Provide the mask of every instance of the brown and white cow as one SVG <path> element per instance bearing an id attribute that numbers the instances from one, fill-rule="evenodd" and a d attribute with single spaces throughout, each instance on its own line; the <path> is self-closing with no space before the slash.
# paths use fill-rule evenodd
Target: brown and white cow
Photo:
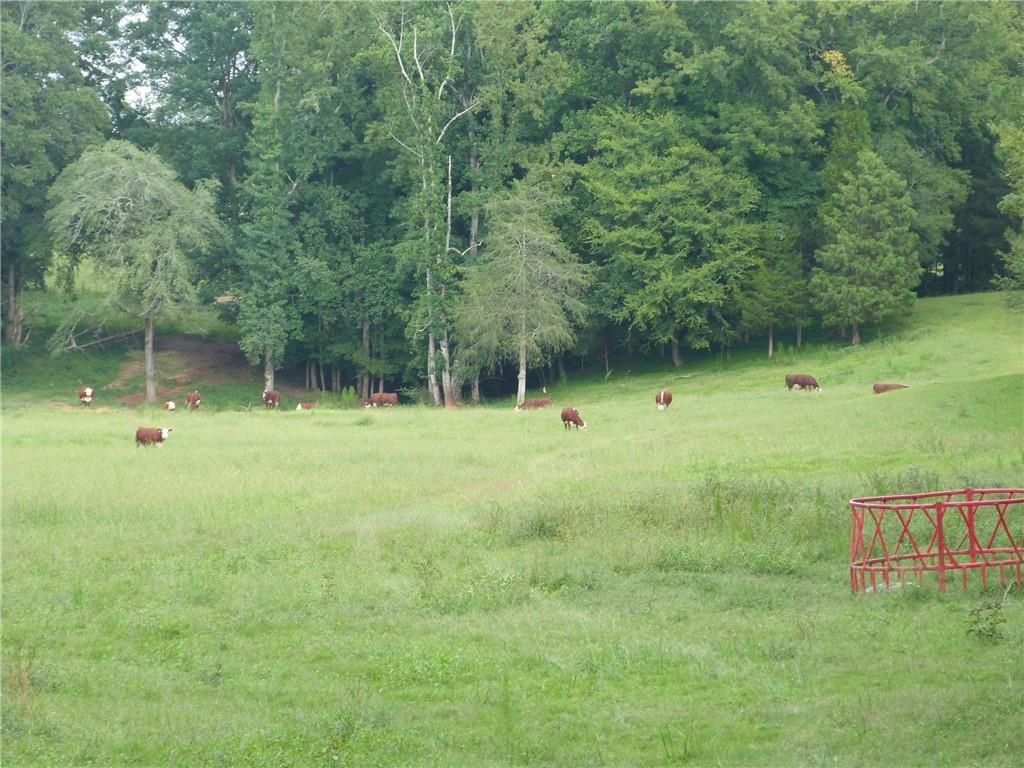
<path id="1" fill-rule="evenodd" d="M 561 419 L 565 429 L 570 429 L 574 424 L 577 429 L 586 429 L 587 425 L 582 419 L 577 409 L 572 407 L 564 407 L 561 412 Z"/>
<path id="2" fill-rule="evenodd" d="M 788 375 L 785 378 L 787 389 L 791 391 L 796 387 L 805 390 L 812 390 L 821 391 L 821 387 L 813 376 L 802 374 Z"/>
<path id="3" fill-rule="evenodd" d="M 199 390 L 194 390 L 187 393 L 186 397 L 187 401 L 187 407 L 189 410 L 194 409 L 198 409 L 201 403 L 201 396 Z"/>
<path id="4" fill-rule="evenodd" d="M 172 400 L 168 400 L 163 405 L 163 410 L 167 411 L 172 412 L 176 410 L 176 403 Z"/>
<path id="5" fill-rule="evenodd" d="M 553 404 L 553 397 L 539 397 L 525 400 L 522 404 L 516 406 L 516 410 L 526 410 L 537 409 L 547 407 Z"/>
<path id="6" fill-rule="evenodd" d="M 873 390 L 874 394 L 879 394 L 908 387 L 910 386 L 900 383 L 875 383 L 873 386 Z"/>
<path id="7" fill-rule="evenodd" d="M 78 393 L 79 399 L 83 406 L 89 406 L 93 398 L 94 390 L 91 386 L 81 387 Z"/>
<path id="8" fill-rule="evenodd" d="M 280 393 L 276 390 L 265 390 L 262 395 L 262 400 L 266 408 L 278 408 L 280 404 Z"/>
<path id="9" fill-rule="evenodd" d="M 308 410 L 312 410 L 318 407 L 318 402 L 306 402 L 304 403 L 299 403 L 295 409 L 299 411 Z"/>
<path id="10" fill-rule="evenodd" d="M 656 396 L 656 405 L 658 410 L 664 410 L 671 405 L 673 398 L 672 393 L 667 389 L 661 389 Z"/>
<path id="11" fill-rule="evenodd" d="M 366 402 L 366 407 L 389 406 L 398 406 L 398 397 L 397 393 L 391 393 L 379 392 L 371 394 L 368 402 Z"/>
<path id="12" fill-rule="evenodd" d="M 139 427 L 136 432 L 135 437 L 136 446 L 160 445 L 167 440 L 173 428 L 165 428 L 161 427 L 155 428 L 143 427 Z"/>

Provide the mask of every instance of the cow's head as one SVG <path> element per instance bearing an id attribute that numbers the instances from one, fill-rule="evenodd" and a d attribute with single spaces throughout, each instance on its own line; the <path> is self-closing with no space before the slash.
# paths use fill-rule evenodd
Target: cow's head
<path id="1" fill-rule="evenodd" d="M 172 431 L 172 428 L 161 428 L 160 431 L 162 440 L 166 440 Z"/>

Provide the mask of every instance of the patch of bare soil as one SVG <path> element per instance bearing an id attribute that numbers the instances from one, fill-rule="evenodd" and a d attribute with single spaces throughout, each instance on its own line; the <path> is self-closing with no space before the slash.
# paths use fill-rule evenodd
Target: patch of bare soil
<path id="1" fill-rule="evenodd" d="M 158 398 L 162 400 L 173 399 L 196 387 L 223 383 L 230 380 L 246 381 L 252 379 L 259 387 L 259 381 L 235 342 L 220 340 L 206 340 L 200 337 L 183 334 L 164 334 L 156 336 L 154 342 L 158 383 Z M 131 378 L 144 375 L 143 353 L 139 350 L 120 370 L 115 380 L 110 384 L 111 388 L 123 388 Z M 145 390 L 118 398 L 120 402 L 130 405 L 139 405 L 145 402 Z"/>

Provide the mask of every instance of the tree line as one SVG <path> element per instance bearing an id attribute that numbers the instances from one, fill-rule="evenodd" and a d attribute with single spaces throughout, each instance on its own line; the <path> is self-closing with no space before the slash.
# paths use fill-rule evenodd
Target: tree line
<path id="1" fill-rule="evenodd" d="M 479 398 L 481 377 L 514 369 L 521 402 L 529 369 L 565 376 L 566 359 L 661 352 L 681 367 L 687 352 L 763 337 L 772 356 L 777 334 L 822 324 L 859 343 L 861 327 L 908 308 L 916 295 L 1021 286 L 1024 275 L 1020 196 L 1024 161 L 1024 9 L 1017 3 L 873 3 L 471 2 L 401 3 L 6 2 L 2 6 L 4 324 L 8 342 L 21 341 L 20 291 L 56 274 L 65 281 L 88 258 L 109 276 L 110 295 L 145 319 L 150 395 L 154 319 L 168 303 L 213 299 L 238 328 L 241 348 L 272 389 L 277 369 L 305 369 L 306 386 L 338 391 L 424 386 L 438 406 Z"/>

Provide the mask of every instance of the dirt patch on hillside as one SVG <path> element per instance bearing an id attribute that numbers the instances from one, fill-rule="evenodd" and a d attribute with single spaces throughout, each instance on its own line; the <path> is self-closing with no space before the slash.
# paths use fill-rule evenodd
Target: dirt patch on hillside
<path id="1" fill-rule="evenodd" d="M 251 380 L 258 388 L 261 381 L 234 342 L 219 340 L 207 340 L 200 337 L 183 334 L 158 334 L 154 340 L 158 383 L 158 399 L 164 400 L 182 397 L 189 390 L 206 385 L 214 385 L 231 381 L 246 382 Z M 138 351 L 120 369 L 110 388 L 123 389 L 133 379 L 144 376 L 143 351 Z M 117 398 L 120 402 L 133 406 L 145 403 L 145 392 L 143 384 L 139 392 Z"/>

